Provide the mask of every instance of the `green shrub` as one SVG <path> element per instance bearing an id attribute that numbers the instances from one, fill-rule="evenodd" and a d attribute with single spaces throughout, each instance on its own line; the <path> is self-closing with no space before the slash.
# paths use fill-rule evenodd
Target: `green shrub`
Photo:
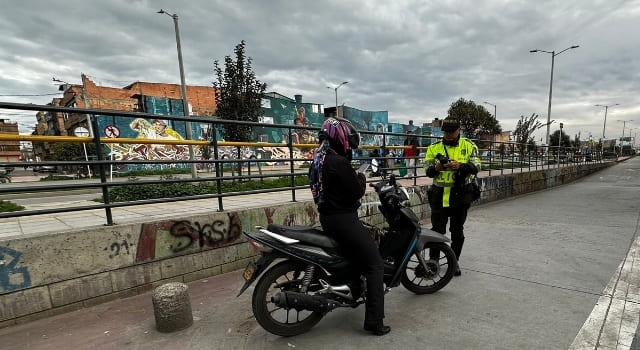
<path id="1" fill-rule="evenodd" d="M 47 176 L 40 178 L 39 181 L 51 181 L 68 180 L 73 178 L 72 176 L 62 175 L 55 175 L 51 174 Z"/>
<path id="2" fill-rule="evenodd" d="M 123 175 L 130 177 L 144 176 L 153 175 L 164 175 L 183 174 L 187 174 L 191 172 L 190 168 L 168 168 L 166 169 L 144 169 L 134 170 L 123 172 Z M 108 170 L 107 173 L 108 175 Z"/>
<path id="3" fill-rule="evenodd" d="M 200 182 L 196 184 L 186 182 L 136 185 L 137 178 L 130 178 L 128 182 L 131 185 L 110 188 L 109 193 L 109 198 L 111 202 L 118 202 L 162 198 L 168 198 L 188 196 L 217 193 L 217 186 L 216 182 Z M 224 181 L 221 182 L 221 193 L 234 192 L 240 192 L 256 190 L 289 187 L 291 179 L 288 177 L 273 179 L 268 179 L 261 181 L 238 182 Z M 308 176 L 297 176 L 295 179 L 296 186 L 304 186 L 309 184 Z M 163 175 L 160 179 L 166 181 L 175 179 L 175 177 L 168 175 Z M 94 201 L 102 202 L 101 198 Z"/>
<path id="4" fill-rule="evenodd" d="M 21 211 L 25 209 L 25 207 L 23 206 L 18 205 L 9 201 L 6 201 L 0 200 L 0 212 L 8 212 Z"/>

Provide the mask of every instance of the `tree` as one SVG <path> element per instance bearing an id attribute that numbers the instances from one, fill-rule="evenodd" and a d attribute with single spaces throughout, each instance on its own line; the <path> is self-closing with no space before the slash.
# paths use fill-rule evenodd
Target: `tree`
<path id="1" fill-rule="evenodd" d="M 447 113 L 449 117 L 454 117 L 459 120 L 462 128 L 467 138 L 473 139 L 477 139 L 481 136 L 494 135 L 502 132 L 502 129 L 498 122 L 482 105 L 478 105 L 473 101 L 462 98 L 453 103 L 452 103 Z"/>
<path id="2" fill-rule="evenodd" d="M 235 61 L 229 56 L 224 57 L 225 65 L 224 71 L 220 66 L 218 60 L 214 60 L 214 70 L 217 76 L 217 81 L 213 82 L 215 90 L 216 116 L 225 120 L 256 122 L 261 114 L 261 99 L 267 85 L 257 80 L 252 69 L 252 59 L 245 56 L 245 41 L 243 40 L 235 48 Z M 224 140 L 244 142 L 251 141 L 251 126 L 225 125 L 222 131 Z"/>
<path id="3" fill-rule="evenodd" d="M 571 142 L 571 147 L 577 148 L 579 151 L 580 147 L 580 139 L 578 135 L 579 134 L 575 134 L 574 138 Z"/>
<path id="4" fill-rule="evenodd" d="M 68 161 L 85 160 L 85 156 L 84 149 L 81 143 L 69 142 L 56 142 L 51 146 L 50 155 L 51 153 L 50 159 L 56 161 Z M 88 156 L 94 156 L 96 155 L 94 143 L 89 143 L 85 144 Z"/>
<path id="5" fill-rule="evenodd" d="M 532 136 L 533 132 L 539 129 L 544 126 L 541 122 L 537 120 L 538 115 L 534 113 L 529 117 L 521 116 L 514 131 L 514 137 L 518 148 L 520 152 L 523 156 L 525 150 L 530 148 L 526 145 L 533 143 L 535 146 L 535 142 Z"/>
<path id="6" fill-rule="evenodd" d="M 553 147 L 557 147 L 558 145 L 560 130 L 557 130 L 551 134 L 549 138 L 550 140 L 550 146 Z M 569 135 L 564 132 L 562 132 L 562 136 L 560 146 L 563 147 L 571 147 L 571 139 Z"/>

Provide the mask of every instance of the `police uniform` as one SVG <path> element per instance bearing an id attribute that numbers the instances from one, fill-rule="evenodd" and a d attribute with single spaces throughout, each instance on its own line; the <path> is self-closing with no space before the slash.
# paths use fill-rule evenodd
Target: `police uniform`
<path id="1" fill-rule="evenodd" d="M 454 142 L 440 141 L 429 146 L 425 158 L 426 175 L 433 178 L 433 184 L 428 191 L 428 198 L 431 210 L 432 229 L 442 234 L 446 234 L 446 225 L 449 220 L 452 243 L 451 247 L 458 259 L 459 259 L 464 241 L 463 229 L 470 203 L 467 196 L 465 197 L 465 185 L 471 182 L 480 169 L 480 160 L 477 146 L 471 141 L 461 136 Z M 460 168 L 456 170 L 450 170 L 446 167 L 440 171 L 436 171 L 436 164 L 445 157 L 460 163 Z M 459 129 L 460 125 L 458 121 L 452 118 L 448 118 L 443 121 L 442 130 L 451 132 Z"/>

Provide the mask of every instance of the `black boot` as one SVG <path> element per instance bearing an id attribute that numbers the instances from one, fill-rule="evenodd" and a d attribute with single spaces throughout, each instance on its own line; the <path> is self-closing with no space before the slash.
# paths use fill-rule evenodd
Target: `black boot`
<path id="1" fill-rule="evenodd" d="M 458 261 L 456 264 L 456 270 L 454 272 L 454 276 L 461 276 L 461 272 L 460 267 Z"/>
<path id="2" fill-rule="evenodd" d="M 380 336 L 384 335 L 390 332 L 391 330 L 390 326 L 385 326 L 381 320 L 380 322 L 373 324 L 369 324 L 365 323 L 364 326 L 364 330 L 371 332 L 375 335 Z"/>

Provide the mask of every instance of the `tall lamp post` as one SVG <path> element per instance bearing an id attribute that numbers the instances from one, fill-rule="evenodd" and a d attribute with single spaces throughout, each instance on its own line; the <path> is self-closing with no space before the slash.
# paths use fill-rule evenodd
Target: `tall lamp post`
<path id="1" fill-rule="evenodd" d="M 494 107 L 494 118 L 496 121 L 497 123 L 497 106 L 495 104 L 485 101 L 484 104 L 486 104 L 490 105 Z M 495 132 L 494 131 L 493 137 L 493 141 L 492 146 L 494 142 L 495 144 L 496 138 Z"/>
<path id="2" fill-rule="evenodd" d="M 574 49 L 579 47 L 579 45 L 573 45 L 573 46 L 566 48 L 559 52 L 542 50 L 538 49 L 530 50 L 531 53 L 535 53 L 539 52 L 551 54 L 551 71 L 550 82 L 549 93 L 547 122 L 546 139 L 546 144 L 549 145 L 550 122 L 552 94 L 553 77 L 554 67 L 554 61 L 555 57 L 566 51 L 570 49 Z"/>
<path id="3" fill-rule="evenodd" d="M 561 121 L 559 124 L 559 131 L 560 129 L 558 144 L 558 167 L 560 167 L 560 151 L 561 147 L 562 135 L 563 124 Z"/>
<path id="4" fill-rule="evenodd" d="M 335 103 L 336 113 L 336 117 L 338 117 L 338 89 L 342 86 L 349 83 L 346 81 L 343 82 L 334 88 L 327 86 L 328 89 L 334 89 L 335 93 Z"/>
<path id="5" fill-rule="evenodd" d="M 185 117 L 189 117 L 189 111 L 187 93 L 182 56 L 178 22 L 178 15 L 169 13 L 162 9 L 161 9 L 156 13 L 165 14 L 173 19 L 176 39 L 178 57 L 180 74 L 183 103 L 183 112 Z M 187 120 L 185 124 L 186 132 L 186 139 L 191 141 L 192 135 L 191 122 Z M 190 162 L 195 159 L 193 145 L 188 145 Z M 197 178 L 197 171 L 194 163 L 190 163 L 192 178 Z"/>
<path id="6" fill-rule="evenodd" d="M 622 137 L 620 141 L 620 152 L 622 152 L 622 144 L 624 140 L 625 130 L 626 122 L 630 122 L 634 120 L 618 120 L 616 121 L 623 122 L 623 126 Z"/>
<path id="7" fill-rule="evenodd" d="M 594 106 L 600 107 L 604 107 L 605 109 L 604 122 L 603 127 L 603 131 L 602 136 L 603 140 L 605 139 L 606 123 L 607 114 L 608 108 L 613 106 L 617 106 L 620 104 L 616 103 L 612 105 L 607 105 L 597 104 Z"/>
<path id="8" fill-rule="evenodd" d="M 604 146 L 605 138 L 606 124 L 607 112 L 609 107 L 620 105 L 617 103 L 612 105 L 607 105 L 597 104 L 594 106 L 600 107 L 604 107 L 605 109 L 604 121 L 603 128 L 602 139 L 601 148 L 601 152 L 604 153 Z"/>

